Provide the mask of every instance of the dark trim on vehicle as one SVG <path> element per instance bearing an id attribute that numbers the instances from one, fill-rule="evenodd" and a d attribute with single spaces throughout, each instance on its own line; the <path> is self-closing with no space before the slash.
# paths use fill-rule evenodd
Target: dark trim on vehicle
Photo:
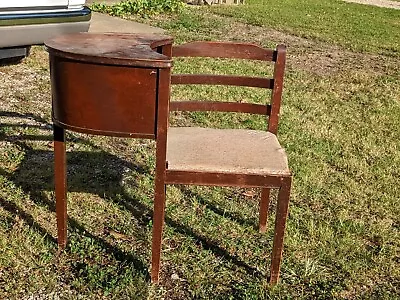
<path id="1" fill-rule="evenodd" d="M 1 66 L 3 62 L 8 60 L 11 59 L 21 59 L 29 55 L 30 46 L 20 46 L 22 47 L 18 47 L 2 48 L 0 50 L 0 66 Z"/>
<path id="2" fill-rule="evenodd" d="M 4 14 L 0 14 L 0 26 L 9 26 L 26 25 L 41 24 L 74 22 L 78 22 L 89 21 L 91 18 L 91 11 L 88 7 L 84 7 L 84 8 L 80 10 L 65 11 L 57 12 L 52 12 L 28 13 Z"/>
<path id="3" fill-rule="evenodd" d="M 61 6 L 43 6 L 25 7 L 8 7 L 0 8 L 0 13 L 3 12 L 22 11 L 43 11 L 51 9 L 51 10 L 62 9 L 67 9 L 68 7 L 67 5 L 63 5 Z"/>

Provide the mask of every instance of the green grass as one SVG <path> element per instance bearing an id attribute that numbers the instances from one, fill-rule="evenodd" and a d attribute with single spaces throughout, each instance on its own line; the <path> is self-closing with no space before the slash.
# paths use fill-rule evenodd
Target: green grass
<path id="1" fill-rule="evenodd" d="M 230 16 L 250 24 L 272 28 L 310 39 L 316 39 L 337 44 L 348 49 L 357 51 L 376 52 L 388 55 L 398 55 L 400 51 L 400 21 L 400 10 L 390 9 L 345 2 L 340 0 L 309 0 L 305 1 L 289 0 L 249 0 L 245 6 L 220 6 L 212 9 L 212 11 L 226 16 Z"/>
<path id="2" fill-rule="evenodd" d="M 214 8 L 192 8 L 174 16 L 160 16 L 142 21 L 166 28 L 179 43 L 187 40 L 212 39 L 249 41 L 269 46 L 283 41 L 288 44 L 288 59 L 279 137 L 288 154 L 294 180 L 280 284 L 272 289 L 267 286 L 265 279 L 272 242 L 275 200 L 271 207 L 268 232 L 260 235 L 256 229 L 259 197 L 256 190 L 172 186 L 167 189 L 167 213 L 160 285 L 154 287 L 149 281 L 154 165 L 154 143 L 150 141 L 87 136 L 70 132 L 68 136 L 68 181 L 69 245 L 61 255 L 57 254 L 54 205 L 51 134 L 51 102 L 47 55 L 43 48 L 35 47 L 31 56 L 22 64 L 0 68 L 0 93 L 0 299 L 19 299 L 26 297 L 105 299 L 400 299 L 400 207 L 399 203 L 400 185 L 400 58 L 397 50 L 368 49 L 368 53 L 348 49 L 345 44 L 321 37 L 331 34 L 357 46 L 360 38 L 335 29 L 304 39 L 294 20 L 281 31 L 268 31 L 265 27 L 241 23 L 243 7 L 237 7 L 233 18 L 213 13 Z M 239 115 L 174 114 L 172 124 L 194 124 L 221 127 L 230 126 L 264 128 L 266 120 Z M 258 63 L 233 63 L 226 67 L 219 62 L 200 60 L 190 65 L 185 61 L 176 61 L 175 70 L 264 74 L 271 71 Z M 195 97 L 242 98 L 259 102 L 262 95 L 258 90 L 216 89 L 209 90 L 174 88 L 175 98 Z M 384 19 L 391 20 L 392 12 L 378 9 Z M 392 42 L 398 33 L 391 30 L 385 37 Z M 372 45 L 381 37 L 371 36 Z M 322 1 L 328 9 L 333 2 Z M 327 9 L 333 20 L 336 12 Z M 311 8 L 315 1 L 305 1 Z M 282 12 L 281 19 L 290 18 Z M 349 9 L 359 8 L 349 3 Z"/>
<path id="3" fill-rule="evenodd" d="M 94 11 L 105 13 L 116 16 L 127 13 L 140 15 L 144 17 L 157 14 L 164 13 L 176 13 L 180 12 L 183 8 L 183 3 L 178 0 L 170 0 L 166 1 L 162 0 L 144 0 L 136 1 L 127 0 L 111 5 L 107 5 L 103 3 L 95 3 L 91 5 L 91 9 Z"/>

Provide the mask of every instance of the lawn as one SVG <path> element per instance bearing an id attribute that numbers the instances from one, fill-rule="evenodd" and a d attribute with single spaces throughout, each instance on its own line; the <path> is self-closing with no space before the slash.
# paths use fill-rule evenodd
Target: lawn
<path id="1" fill-rule="evenodd" d="M 249 24 L 261 26 L 270 26 L 276 29 L 308 39 L 318 40 L 339 45 L 344 48 L 356 51 L 371 52 L 388 55 L 399 54 L 400 50 L 399 40 L 400 36 L 399 10 L 384 8 L 379 8 L 372 6 L 352 3 L 336 0 L 321 1 L 317 0 L 309 0 L 305 2 L 294 0 L 271 1 L 259 0 L 249 0 L 249 6 L 233 7 L 219 7 L 212 10 L 226 16 L 230 16 Z"/>
<path id="2" fill-rule="evenodd" d="M 165 28 L 178 42 L 201 39 L 247 41 L 270 47 L 282 42 L 288 45 L 288 59 L 279 137 L 288 154 L 294 178 L 280 283 L 272 289 L 265 282 L 272 242 L 275 201 L 271 207 L 268 232 L 264 235 L 257 232 L 259 194 L 254 190 L 170 186 L 167 191 L 167 212 L 160 285 L 154 286 L 149 281 L 154 169 L 154 142 L 147 140 L 133 140 L 92 136 L 74 133 L 68 133 L 68 181 L 69 243 L 65 252 L 57 253 L 54 207 L 50 84 L 47 54 L 42 47 L 34 47 L 30 57 L 20 64 L 0 67 L 0 299 L 191 299 L 400 299 L 400 94 L 399 11 L 350 4 L 339 1 L 251 0 L 241 7 L 192 7 L 176 15 L 160 15 L 146 19 L 124 16 Z M 221 127 L 233 126 L 263 128 L 265 120 L 236 115 L 174 114 L 170 119 L 173 124 L 194 124 Z M 233 90 L 216 89 L 211 92 L 219 97 L 239 95 L 258 102 L 260 94 L 253 90 Z M 224 70 L 251 74 L 265 73 L 264 65 L 236 63 Z M 175 69 L 220 69 L 220 64 L 201 60 L 189 66 L 178 60 Z M 191 93 L 208 96 L 203 90 L 174 89 L 177 98 Z"/>

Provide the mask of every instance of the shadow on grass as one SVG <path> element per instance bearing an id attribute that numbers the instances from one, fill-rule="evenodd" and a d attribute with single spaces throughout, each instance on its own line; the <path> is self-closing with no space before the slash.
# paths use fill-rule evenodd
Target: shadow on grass
<path id="1" fill-rule="evenodd" d="M 184 195 L 189 198 L 196 198 L 199 203 L 203 205 L 206 205 L 208 209 L 219 215 L 229 219 L 243 226 L 250 226 L 254 228 L 254 230 L 258 231 L 258 219 L 254 218 L 244 218 L 237 213 L 233 212 L 229 212 L 225 210 L 218 207 L 206 199 L 205 197 L 198 193 L 194 192 L 186 186 L 181 184 L 180 189 L 183 194 Z"/>
<path id="2" fill-rule="evenodd" d="M 135 219 L 138 225 L 135 238 L 146 244 L 148 225 L 152 218 L 152 209 L 133 196 L 126 193 L 121 183 L 123 178 L 122 173 L 127 170 L 133 171 L 137 174 L 149 174 L 152 170 L 146 166 L 132 163 L 110 154 L 95 146 L 87 140 L 74 137 L 73 141 L 89 145 L 95 150 L 91 151 L 74 151 L 67 153 L 67 162 L 68 192 L 74 192 L 94 194 L 111 201 L 130 212 Z M 26 144 L 26 135 L 7 136 L 3 133 L 0 138 L 13 143 L 25 151 L 25 157 L 14 172 L 10 173 L 2 171 L 2 175 L 20 187 L 25 193 L 30 195 L 30 199 L 36 204 L 46 208 L 51 211 L 55 212 L 55 203 L 45 192 L 54 190 L 53 167 L 53 151 L 37 150 Z M 192 229 L 166 217 L 165 223 L 181 234 L 192 237 L 203 249 L 210 250 L 217 256 L 231 262 L 242 269 L 250 276 L 261 278 L 266 278 L 261 272 L 219 246 L 216 242 L 210 240 L 206 237 L 194 232 Z M 91 233 L 80 223 L 76 219 L 69 217 L 68 222 L 70 231 L 77 231 L 92 240 L 109 254 L 113 256 L 117 261 L 130 264 L 149 281 L 148 269 L 151 262 L 146 263 L 138 256 L 127 252 L 97 236 Z M 49 232 L 35 221 L 33 217 L 16 204 L 0 199 L 0 204 L 12 214 L 17 214 L 42 235 L 43 235 L 52 243 L 56 242 Z M 0 116 L 32 119 L 41 124 L 33 126 L 50 129 L 51 125 L 43 119 L 32 114 L 25 115 L 16 113 L 0 112 Z M 52 135 L 30 135 L 28 139 L 47 141 L 52 139 Z M 254 224 L 252 220 L 244 220 L 235 215 L 227 215 L 231 219 L 237 221 L 241 224 Z M 218 208 L 207 205 L 216 213 L 223 214 Z M 188 189 L 183 189 L 185 195 L 192 196 Z M 0 126 L 7 127 L 7 123 Z M 148 195 L 153 191 L 146 191 Z M 27 126 L 21 124 L 22 128 Z"/>
<path id="3" fill-rule="evenodd" d="M 17 216 L 22 219 L 32 228 L 36 231 L 47 240 L 47 242 L 51 243 L 55 243 L 57 242 L 55 238 L 50 235 L 40 224 L 38 224 L 32 216 L 24 211 L 23 208 L 20 207 L 14 203 L 10 201 L 7 201 L 0 197 L 0 206 L 7 211 L 15 218 Z M 11 221 L 12 219 L 8 220 Z"/>

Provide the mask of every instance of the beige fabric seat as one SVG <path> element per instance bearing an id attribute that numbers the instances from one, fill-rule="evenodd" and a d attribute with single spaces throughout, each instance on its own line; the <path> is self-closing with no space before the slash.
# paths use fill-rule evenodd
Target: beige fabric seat
<path id="1" fill-rule="evenodd" d="M 283 148 L 281 147 L 275 134 L 269 132 L 241 129 L 221 129 L 190 127 L 172 127 L 168 129 L 167 146 L 167 154 L 168 170 L 175 170 L 220 173 L 255 174 L 281 175 L 290 174 L 286 154 Z"/>

